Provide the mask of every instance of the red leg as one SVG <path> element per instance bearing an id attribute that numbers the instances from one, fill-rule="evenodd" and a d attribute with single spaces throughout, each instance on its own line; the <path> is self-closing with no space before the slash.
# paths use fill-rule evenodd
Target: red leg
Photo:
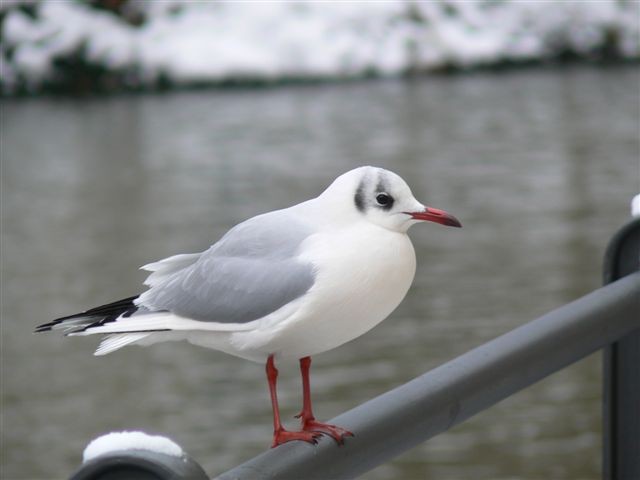
<path id="1" fill-rule="evenodd" d="M 282 426 L 280 418 L 276 386 L 278 371 L 275 366 L 273 355 L 269 355 L 266 365 L 266 372 L 268 381 L 273 412 L 274 428 L 274 432 L 273 441 L 271 447 L 275 447 L 283 443 L 294 440 L 301 440 L 316 444 L 318 438 L 322 434 L 315 432 L 308 431 L 292 432 L 285 430 Z"/>
<path id="2" fill-rule="evenodd" d="M 330 436 L 339 444 L 343 444 L 345 436 L 353 436 L 353 433 L 343 428 L 334 425 L 317 422 L 312 411 L 310 388 L 309 372 L 311 361 L 311 357 L 305 357 L 300 359 L 300 367 L 302 379 L 303 391 L 303 406 L 302 411 L 295 417 L 301 419 L 302 427 L 303 431 L 310 431 L 321 432 Z"/>

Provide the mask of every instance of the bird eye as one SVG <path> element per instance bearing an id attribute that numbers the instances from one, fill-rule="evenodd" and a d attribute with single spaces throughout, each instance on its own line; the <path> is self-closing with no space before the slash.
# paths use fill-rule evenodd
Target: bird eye
<path id="1" fill-rule="evenodd" d="M 391 202 L 391 198 L 388 194 L 384 193 L 381 193 L 376 196 L 376 200 L 378 204 L 383 206 L 387 205 Z"/>

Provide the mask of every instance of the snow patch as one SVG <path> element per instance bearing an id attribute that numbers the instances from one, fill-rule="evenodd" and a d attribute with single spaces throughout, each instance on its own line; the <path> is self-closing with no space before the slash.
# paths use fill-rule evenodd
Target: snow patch
<path id="1" fill-rule="evenodd" d="M 435 0 L 420 2 L 388 0 L 365 3 L 356 1 L 326 2 L 279 0 L 264 2 L 242 2 L 223 0 L 213 2 L 133 0 L 127 4 L 141 20 L 138 24 L 128 23 L 125 17 L 91 7 L 88 3 L 67 1 L 30 2 L 17 0 L 3 1 L 5 18 L 3 24 L 0 82 L 8 92 L 22 82 L 35 89 L 60 75 L 60 60 L 71 59 L 121 74 L 130 86 L 154 85 L 160 79 L 179 84 L 250 79 L 268 82 L 281 79 L 330 78 L 350 78 L 376 74 L 384 76 L 452 67 L 465 68 L 481 65 L 540 60 L 568 53 L 589 58 L 608 52 L 623 58 L 640 58 L 640 2 L 550 0 L 537 2 L 512 0 L 493 1 Z M 17 6 L 31 4 L 35 13 L 28 14 Z"/>
<path id="2" fill-rule="evenodd" d="M 171 440 L 162 436 L 154 436 L 138 431 L 124 431 L 120 432 L 113 432 L 102 436 L 95 439 L 88 444 L 83 453 L 83 464 L 99 456 L 116 451 L 131 450 L 144 450 L 179 457 L 184 455 L 182 448 Z"/>

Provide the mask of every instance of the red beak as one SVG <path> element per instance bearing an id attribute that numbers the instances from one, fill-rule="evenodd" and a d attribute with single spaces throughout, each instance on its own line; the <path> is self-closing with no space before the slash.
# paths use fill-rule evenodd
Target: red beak
<path id="1" fill-rule="evenodd" d="M 424 221 L 429 221 L 437 223 L 448 226 L 457 227 L 462 227 L 461 223 L 452 215 L 442 210 L 437 209 L 429 207 L 425 207 L 424 211 L 414 212 L 404 212 L 409 215 L 414 219 Z"/>

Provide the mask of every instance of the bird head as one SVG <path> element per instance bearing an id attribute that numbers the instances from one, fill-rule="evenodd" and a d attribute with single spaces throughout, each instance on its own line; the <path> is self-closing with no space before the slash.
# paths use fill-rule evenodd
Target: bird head
<path id="1" fill-rule="evenodd" d="M 442 210 L 426 206 L 416 200 L 406 182 L 399 176 L 392 172 L 381 168 L 365 166 L 347 172 L 336 179 L 323 193 L 320 197 L 328 201 L 348 202 L 350 212 L 377 225 L 394 231 L 405 232 L 414 224 L 427 221 L 441 224 L 446 226 L 461 227 L 461 223 L 453 216 Z"/>

